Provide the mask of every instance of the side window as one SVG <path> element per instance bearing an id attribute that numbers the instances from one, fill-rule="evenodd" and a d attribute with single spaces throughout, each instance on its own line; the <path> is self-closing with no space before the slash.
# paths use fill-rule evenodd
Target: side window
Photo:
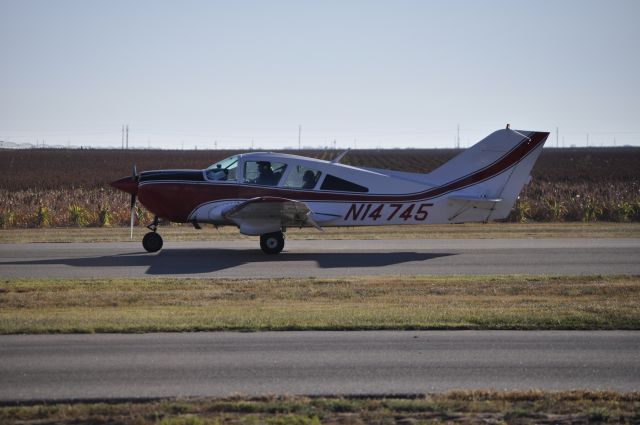
<path id="1" fill-rule="evenodd" d="M 313 189 L 321 176 L 321 172 L 317 170 L 308 168 L 303 166 L 297 165 L 290 171 L 284 184 L 284 186 L 289 188 L 304 189 Z"/>
<path id="2" fill-rule="evenodd" d="M 249 183 L 271 186 L 276 186 L 281 178 L 286 168 L 286 164 L 282 163 L 273 163 L 269 161 L 245 161 L 244 176 L 244 182 Z"/>
<path id="3" fill-rule="evenodd" d="M 327 174 L 321 186 L 322 191 L 323 190 L 344 191 L 349 192 L 369 192 L 368 188 L 346 180 Z"/>

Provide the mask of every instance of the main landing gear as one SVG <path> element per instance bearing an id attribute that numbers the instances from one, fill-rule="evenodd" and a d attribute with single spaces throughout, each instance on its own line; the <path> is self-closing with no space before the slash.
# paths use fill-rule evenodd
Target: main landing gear
<path id="1" fill-rule="evenodd" d="M 152 231 L 148 233 L 143 237 L 142 244 L 145 250 L 149 252 L 157 252 L 162 248 L 163 244 L 163 240 L 161 236 L 157 232 L 159 221 L 157 215 L 151 224 L 146 227 Z"/>
<path id="2" fill-rule="evenodd" d="M 278 254 L 283 250 L 284 246 L 284 235 L 282 231 L 281 231 L 260 235 L 260 246 L 263 252 L 267 254 Z"/>

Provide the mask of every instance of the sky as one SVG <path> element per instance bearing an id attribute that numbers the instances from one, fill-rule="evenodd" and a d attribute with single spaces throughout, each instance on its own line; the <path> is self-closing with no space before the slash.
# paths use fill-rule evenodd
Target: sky
<path id="1" fill-rule="evenodd" d="M 299 140 L 302 147 L 374 148 L 455 147 L 459 131 L 461 147 L 467 147 L 510 122 L 513 129 L 551 131 L 547 146 L 640 145 L 640 0 L 447 1 L 375 0 L 280 1 L 276 0 L 192 1 L 0 0 L 0 141 L 98 147 L 121 147 L 123 125 L 128 125 L 130 148 L 265 149 L 297 148 Z"/>

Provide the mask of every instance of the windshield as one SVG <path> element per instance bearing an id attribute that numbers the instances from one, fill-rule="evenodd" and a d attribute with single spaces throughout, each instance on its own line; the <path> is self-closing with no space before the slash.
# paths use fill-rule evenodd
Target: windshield
<path id="1" fill-rule="evenodd" d="M 225 181 L 232 180 L 236 180 L 236 170 L 238 163 L 238 156 L 231 156 L 220 161 L 212 165 L 206 169 L 206 175 L 209 180 Z"/>

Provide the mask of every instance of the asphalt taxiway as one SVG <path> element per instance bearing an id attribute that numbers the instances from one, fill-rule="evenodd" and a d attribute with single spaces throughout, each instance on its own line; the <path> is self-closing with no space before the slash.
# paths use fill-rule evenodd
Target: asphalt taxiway
<path id="1" fill-rule="evenodd" d="M 634 331 L 432 331 L 370 331 L 366 332 L 190 333 L 129 335 L 115 334 L 91 335 L 0 335 L 0 400 L 4 403 L 23 400 L 117 399 L 159 397 L 214 396 L 285 394 L 318 395 L 371 394 L 419 394 L 457 389 L 523 390 L 527 389 L 562 390 L 578 388 L 600 390 L 636 391 L 640 388 L 640 332 Z"/>
<path id="2" fill-rule="evenodd" d="M 263 254 L 259 249 L 257 240 L 196 242 L 166 242 L 162 251 L 153 254 L 145 253 L 139 242 L 123 243 L 72 243 L 0 244 L 0 277 L 27 278 L 121 278 L 170 276 L 175 277 L 229 277 L 233 278 L 282 277 L 330 277 L 360 275 L 440 275 L 542 274 L 565 275 L 590 274 L 612 275 L 617 274 L 640 274 L 640 238 L 580 238 L 572 239 L 545 239 L 459 239 L 437 240 L 288 240 L 284 251 L 277 256 Z"/>

